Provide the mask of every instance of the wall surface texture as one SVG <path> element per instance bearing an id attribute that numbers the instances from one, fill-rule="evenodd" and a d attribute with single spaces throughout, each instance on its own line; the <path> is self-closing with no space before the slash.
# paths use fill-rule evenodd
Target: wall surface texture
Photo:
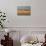
<path id="1" fill-rule="evenodd" d="M 13 33 L 13 35 L 11 34 L 11 37 L 13 37 L 14 40 L 14 46 L 15 46 L 15 43 L 16 43 L 16 46 L 20 45 L 20 42 L 17 41 L 19 39 L 19 37 L 23 36 L 24 34 L 31 34 L 32 33 L 31 31 L 38 31 L 39 32 L 39 31 L 45 31 L 44 33 L 46 33 L 46 0 L 32 0 L 32 15 L 31 16 L 17 16 L 16 10 L 17 10 L 17 5 L 16 2 L 17 2 L 17 0 L 0 0 L 0 10 L 2 10 L 3 11 L 6 12 L 6 16 L 7 16 L 7 22 L 5 24 L 6 27 L 8 27 L 8 29 L 11 29 L 9 31 L 21 31 L 19 33 L 15 33 L 15 32 Z M 5 36 L 0 32 L 0 34 L 2 34 L 0 37 L 2 38 L 2 36 Z M 27 0 L 27 1 L 30 1 L 30 0 Z M 14 35 L 15 35 L 15 38 Z M 21 33 L 19 34 L 19 33 Z M 26 1 L 26 0 L 25 0 Z M 29 4 L 30 5 L 30 4 Z M 37 33 L 37 32 L 36 33 Z M 42 32 L 43 33 L 43 32 Z M 5 34 L 5 33 L 4 33 Z M 1 39 L 0 40 L 1 40 Z M 17 39 L 17 40 L 16 39 Z"/>
<path id="2" fill-rule="evenodd" d="M 46 5 L 45 4 L 46 4 L 46 0 L 32 0 L 32 15 L 31 16 L 17 16 L 16 10 L 17 10 L 17 4 L 16 4 L 17 0 L 0 0 L 0 10 L 5 11 L 7 16 L 7 20 L 9 21 L 6 23 L 6 27 L 46 27 Z M 26 0 L 25 0 L 26 1 Z M 28 0 L 27 1 L 28 1 Z M 29 0 L 30 1 L 30 0 Z M 29 5 L 30 5 L 30 4 Z"/>

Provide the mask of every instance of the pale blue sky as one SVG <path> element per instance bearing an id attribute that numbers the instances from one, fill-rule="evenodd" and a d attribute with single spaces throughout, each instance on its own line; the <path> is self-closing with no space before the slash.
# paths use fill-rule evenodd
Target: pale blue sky
<path id="1" fill-rule="evenodd" d="M 17 0 L 15 1 L 22 2 L 32 2 L 32 0 Z"/>
<path id="2" fill-rule="evenodd" d="M 32 6 L 17 6 L 17 9 L 29 9 L 30 11 L 31 7 Z"/>

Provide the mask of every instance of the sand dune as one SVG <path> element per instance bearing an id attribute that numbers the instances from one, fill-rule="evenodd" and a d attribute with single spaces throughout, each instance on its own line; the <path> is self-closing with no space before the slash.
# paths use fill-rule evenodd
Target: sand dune
<path id="1" fill-rule="evenodd" d="M 30 15 L 31 14 L 31 10 L 17 10 L 17 14 L 20 15 Z"/>

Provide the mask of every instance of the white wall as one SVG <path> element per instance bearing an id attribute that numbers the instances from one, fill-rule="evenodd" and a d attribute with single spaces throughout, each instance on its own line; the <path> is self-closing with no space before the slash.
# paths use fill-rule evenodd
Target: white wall
<path id="1" fill-rule="evenodd" d="M 32 15 L 32 26 L 38 26 L 43 27 L 41 26 L 45 27 L 44 26 L 46 27 L 46 4 L 45 6 L 46 2 L 45 4 L 46 0 L 32 0 L 32 12 L 33 10 Z"/>
<path id="2" fill-rule="evenodd" d="M 20 36 L 29 33 L 30 35 L 31 31 L 45 31 L 44 33 L 46 33 L 46 5 L 45 4 L 46 4 L 46 0 L 32 0 L 32 15 L 31 16 L 18 16 L 16 15 L 16 9 L 18 8 L 16 7 L 17 5 L 16 5 L 16 0 L 0 0 L 0 8 L 1 10 L 6 12 L 7 18 L 8 19 L 8 22 L 6 23 L 6 27 L 13 27 L 13 28 L 8 28 L 8 29 L 11 29 L 12 32 L 14 30 L 14 31 L 20 31 Z M 19 34 L 17 35 L 17 33 L 15 33 L 16 34 L 16 36 L 18 38 L 18 36 Z M 13 36 L 13 37 L 15 37 Z M 16 28 L 15 27 L 16 27 Z M 37 32 L 36 33 L 37 33 Z M 17 39 L 18 40 L 18 39 Z M 15 43 L 15 42 L 14 42 Z M 19 45 L 19 44 L 18 45 Z"/>
<path id="3" fill-rule="evenodd" d="M 6 13 L 8 20 L 7 24 L 5 25 L 8 27 L 46 27 L 46 6 L 45 3 L 46 5 L 46 0 L 32 0 L 32 15 L 30 16 L 17 16 L 16 13 L 16 9 L 17 9 L 16 5 L 17 7 L 16 0 L 0 0 L 0 9 L 1 9 L 6 12 Z M 31 0 L 29 0 L 29 1 L 30 1 Z"/>

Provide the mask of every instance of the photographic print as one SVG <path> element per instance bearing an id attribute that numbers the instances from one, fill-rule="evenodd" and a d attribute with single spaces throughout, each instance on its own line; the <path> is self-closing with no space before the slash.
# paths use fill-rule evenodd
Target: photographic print
<path id="1" fill-rule="evenodd" d="M 17 6 L 17 15 L 21 15 L 22 17 L 22 15 L 24 16 L 27 15 L 25 16 L 29 15 L 27 16 L 31 15 L 31 6 Z"/>

